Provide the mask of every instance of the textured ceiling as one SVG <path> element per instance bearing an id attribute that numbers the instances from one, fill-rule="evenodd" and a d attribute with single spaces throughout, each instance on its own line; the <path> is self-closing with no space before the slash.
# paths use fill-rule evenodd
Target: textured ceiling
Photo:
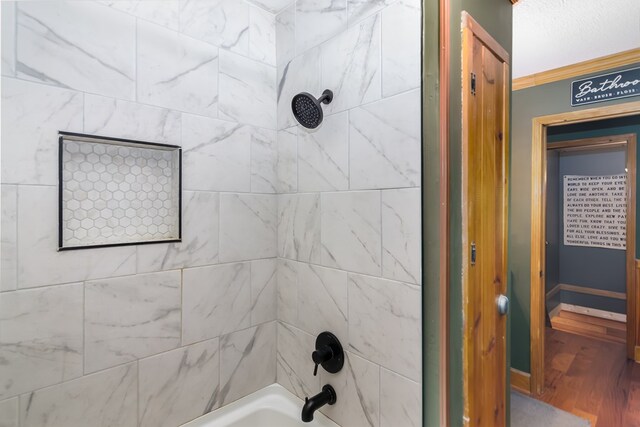
<path id="1" fill-rule="evenodd" d="M 520 77 L 631 49 L 640 47 L 640 0 L 520 0 L 513 7 L 513 78 Z"/>

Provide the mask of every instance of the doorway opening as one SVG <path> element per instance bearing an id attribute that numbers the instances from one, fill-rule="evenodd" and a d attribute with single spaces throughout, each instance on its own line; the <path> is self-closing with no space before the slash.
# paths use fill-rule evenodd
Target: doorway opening
<path id="1" fill-rule="evenodd" d="M 627 344 L 627 294 L 633 291 L 635 236 L 625 231 L 635 229 L 635 205 L 629 206 L 635 199 L 636 134 L 626 134 L 576 139 L 571 138 L 577 134 L 589 134 L 633 122 L 625 118 L 571 125 L 549 127 L 547 131 L 547 143 L 545 203 L 545 312 L 547 328 L 623 344 Z"/>
<path id="2" fill-rule="evenodd" d="M 636 280 L 636 132 L 629 131 L 636 126 L 640 129 L 640 103 L 630 103 L 615 106 L 534 118 L 532 170 L 531 347 L 531 393 L 539 399 L 591 421 L 592 425 L 624 425 L 627 409 L 618 405 L 629 400 L 615 394 L 626 394 L 633 385 L 633 377 L 640 374 L 638 343 L 638 310 L 636 299 L 640 294 Z"/>

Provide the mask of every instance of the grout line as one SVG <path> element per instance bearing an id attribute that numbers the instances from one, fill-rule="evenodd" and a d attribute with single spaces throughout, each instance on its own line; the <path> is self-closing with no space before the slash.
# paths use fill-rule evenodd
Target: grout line
<path id="1" fill-rule="evenodd" d="M 136 398 L 136 425 L 140 425 L 140 365 L 139 360 L 140 359 L 136 360 L 136 393 L 137 391 Z"/>
<path id="2" fill-rule="evenodd" d="M 181 314 L 180 319 L 180 345 L 183 346 L 184 344 L 184 306 L 184 268 L 180 268 L 180 310 Z"/>
<path id="3" fill-rule="evenodd" d="M 381 409 L 382 403 L 381 405 L 382 399 L 382 387 L 381 374 L 382 366 L 377 364 L 378 368 L 378 401 L 377 410 L 378 424 L 380 424 Z"/>
<path id="4" fill-rule="evenodd" d="M 254 311 L 253 295 L 254 293 L 253 286 L 254 262 L 250 260 L 249 265 L 249 285 L 248 283 L 249 289 L 249 322 L 250 326 L 255 326 L 253 325 Z"/>
<path id="5" fill-rule="evenodd" d="M 379 18 L 379 24 L 380 28 L 378 42 L 378 52 L 379 56 L 378 58 L 379 62 L 378 67 L 379 65 L 380 83 L 380 94 L 382 99 L 384 95 L 384 71 L 383 66 L 384 62 L 383 51 L 383 33 L 384 29 L 383 22 L 383 12 L 382 14 L 383 9 L 378 12 Z"/>
<path id="6" fill-rule="evenodd" d="M 347 157 L 347 171 L 348 175 L 347 180 L 347 186 L 350 191 L 351 187 L 352 178 L 351 167 L 351 116 L 351 111 L 347 109 L 347 143 L 348 147 L 347 152 L 348 150 Z"/>
<path id="7" fill-rule="evenodd" d="M 86 375 L 86 357 L 87 353 L 86 348 L 86 293 L 86 282 L 82 282 L 83 301 L 82 304 L 82 350 L 83 354 L 82 359 L 82 376 Z"/>
<path id="8" fill-rule="evenodd" d="M 134 46 L 134 99 L 137 104 L 139 100 L 139 72 L 138 74 L 139 68 L 139 50 L 138 52 L 139 44 L 139 31 L 138 18 L 135 19 Z"/>
<path id="9" fill-rule="evenodd" d="M 24 83 L 47 87 L 56 90 L 63 90 L 106 98 L 129 103 L 137 105 L 135 106 L 166 110 L 201 118 L 221 121 L 254 128 L 272 131 L 285 131 L 293 127 L 298 127 L 297 125 L 287 126 L 280 128 L 276 125 L 275 129 L 256 125 L 251 123 L 235 121 L 219 117 L 219 113 L 215 116 L 198 113 L 191 111 L 187 111 L 177 108 L 162 106 L 132 99 L 83 90 L 51 84 L 45 82 L 30 80 L 17 76 L 2 76 L 6 79 L 19 81 Z M 360 104 L 356 106 L 336 111 L 332 111 L 327 117 L 336 114 L 368 106 L 372 104 L 407 94 L 413 91 L 420 91 L 422 87 L 416 86 L 399 92 Z M 220 62 L 218 59 L 218 68 Z"/>
<path id="10" fill-rule="evenodd" d="M 410 288 L 414 288 L 422 289 L 422 284 L 413 283 L 395 279 L 392 279 L 385 277 L 343 269 L 342 268 L 324 265 L 307 261 L 300 261 L 296 259 L 283 257 L 278 257 L 279 260 L 296 263 L 305 264 L 312 266 L 345 273 L 348 275 L 353 275 L 382 280 L 382 281 L 395 283 L 406 286 Z"/>
<path id="11" fill-rule="evenodd" d="M 383 218 L 383 191 L 378 189 L 379 205 L 379 223 L 380 229 L 379 227 L 380 235 L 380 277 L 384 276 L 384 241 Z"/>
<path id="12" fill-rule="evenodd" d="M 269 256 L 271 257 L 257 258 L 244 260 L 228 261 L 212 264 L 208 264 L 196 266 L 169 268 L 165 270 L 157 270 L 138 273 L 135 272 L 116 276 L 108 276 L 96 277 L 73 280 L 66 282 L 18 288 L 14 290 L 6 291 L 1 293 L 6 293 L 20 291 L 24 291 L 49 288 L 55 286 L 63 286 L 77 284 L 85 282 L 103 281 L 106 280 L 119 279 L 141 275 L 146 275 L 168 273 L 184 269 L 187 270 L 233 265 L 233 264 L 248 263 L 255 261 L 277 259 L 277 256 Z"/>
<path id="13" fill-rule="evenodd" d="M 276 131 L 279 129 L 260 126 L 250 123 L 231 120 L 215 116 L 198 113 L 191 111 L 187 111 L 177 108 L 162 106 L 141 101 L 137 101 L 134 99 L 119 97 L 102 93 L 94 92 L 56 85 L 45 82 L 25 79 L 17 76 L 8 76 L 4 75 L 3 78 L 16 81 L 54 89 L 55 90 L 68 91 L 80 94 L 90 95 L 134 104 L 138 107 L 144 107 L 165 110 L 177 113 L 180 113 L 199 118 L 222 121 L 222 122 L 270 131 Z"/>
<path id="14" fill-rule="evenodd" d="M 15 184 L 15 234 L 16 238 L 15 249 L 15 261 L 14 263 L 15 273 L 14 282 L 13 280 L 14 291 L 18 289 L 19 279 L 19 246 L 21 246 L 20 242 L 19 227 L 19 221 L 20 215 L 19 204 L 20 200 L 19 195 L 19 186 Z"/>
<path id="15" fill-rule="evenodd" d="M 13 59 L 14 60 L 13 67 L 14 67 L 13 74 L 15 76 L 17 76 L 18 50 L 18 14 L 19 12 L 18 3 L 17 1 L 13 3 L 14 23 L 14 38 L 13 42 L 14 46 Z"/>

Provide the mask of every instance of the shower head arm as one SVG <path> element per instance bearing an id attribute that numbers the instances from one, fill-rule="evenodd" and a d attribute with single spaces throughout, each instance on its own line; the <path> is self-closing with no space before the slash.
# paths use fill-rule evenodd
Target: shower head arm
<path id="1" fill-rule="evenodd" d="M 322 94 L 320 98 L 318 98 L 318 102 L 320 103 L 327 104 L 331 103 L 333 98 L 333 93 L 331 90 L 327 89 L 322 93 Z"/>

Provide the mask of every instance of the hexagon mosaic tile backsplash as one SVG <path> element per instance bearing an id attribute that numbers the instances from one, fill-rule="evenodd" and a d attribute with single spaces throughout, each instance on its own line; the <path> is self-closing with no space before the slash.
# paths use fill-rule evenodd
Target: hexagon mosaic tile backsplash
<path id="1" fill-rule="evenodd" d="M 61 182 L 61 220 L 60 249 L 66 249 L 93 246 L 128 244 L 178 240 L 180 236 L 180 152 L 178 147 L 106 140 L 74 135 L 61 137 Z"/>

